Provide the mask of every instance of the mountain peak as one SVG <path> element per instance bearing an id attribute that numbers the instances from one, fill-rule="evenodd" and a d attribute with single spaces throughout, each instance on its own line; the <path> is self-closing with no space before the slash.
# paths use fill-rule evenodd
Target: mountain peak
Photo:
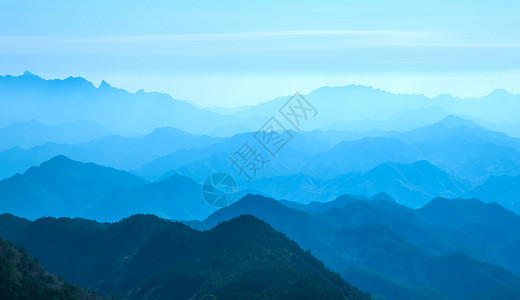
<path id="1" fill-rule="evenodd" d="M 396 202 L 393 198 L 386 193 L 385 192 L 381 192 L 377 194 L 371 197 L 373 198 L 370 199 L 377 201 L 383 201 Z"/>
<path id="2" fill-rule="evenodd" d="M 69 162 L 73 161 L 73 160 L 64 155 L 59 155 L 55 156 L 48 161 L 50 162 Z"/>
<path id="3" fill-rule="evenodd" d="M 19 77 L 27 78 L 31 78 L 35 79 L 42 78 L 34 74 L 27 70 Z"/>
<path id="4" fill-rule="evenodd" d="M 105 81 L 103 79 L 98 88 L 99 89 L 105 89 L 112 88 L 112 86 Z"/>
<path id="5" fill-rule="evenodd" d="M 487 95 L 490 96 L 500 97 L 503 96 L 508 96 L 513 95 L 506 90 L 502 88 L 501 88 L 493 90 L 490 94 Z"/>
<path id="6" fill-rule="evenodd" d="M 36 76 L 30 72 L 31 71 L 26 70 L 23 74 L 22 76 Z"/>
<path id="7" fill-rule="evenodd" d="M 82 164 L 80 163 L 75 161 L 63 155 L 57 155 L 47 161 L 43 162 L 40 166 L 40 168 L 47 168 L 49 167 L 53 169 L 59 166 L 63 167 L 64 166 L 70 166 L 74 164 Z"/>
<path id="8" fill-rule="evenodd" d="M 274 199 L 257 194 L 247 194 L 238 201 L 238 202 L 245 203 L 258 203 L 263 202 L 263 203 L 267 202 L 274 203 L 278 203 L 278 201 L 274 200 Z"/>
<path id="9" fill-rule="evenodd" d="M 64 87 L 70 89 L 76 89 L 85 88 L 89 89 L 94 87 L 93 83 L 82 77 L 76 77 L 70 76 L 62 80 L 62 83 L 65 84 Z M 52 80 L 55 82 L 61 82 L 58 80 Z"/>
<path id="10" fill-rule="evenodd" d="M 476 128 L 480 127 L 479 125 L 474 122 L 470 120 L 464 119 L 454 115 L 449 115 L 442 119 L 438 124 L 440 124 L 448 128 L 460 127 L 464 126 L 465 127 L 469 127 Z"/>
<path id="11" fill-rule="evenodd" d="M 153 130 L 149 135 L 152 136 L 166 136 L 185 137 L 192 137 L 193 135 L 185 131 L 175 128 L 168 126 L 164 126 L 166 127 L 158 127 Z"/>

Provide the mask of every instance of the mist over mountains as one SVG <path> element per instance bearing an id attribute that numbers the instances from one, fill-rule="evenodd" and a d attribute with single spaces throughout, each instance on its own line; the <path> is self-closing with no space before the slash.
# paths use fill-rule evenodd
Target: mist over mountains
<path id="1" fill-rule="evenodd" d="M 395 94 L 365 86 L 323 87 L 301 97 L 316 110 L 307 116 L 302 108 L 288 106 L 301 114 L 297 126 L 281 112 L 293 97 L 284 96 L 253 106 L 232 108 L 205 108 L 156 92 L 128 92 L 111 86 L 104 80 L 98 88 L 83 78 L 46 80 L 26 71 L 22 76 L 0 76 L 0 214 L 0 237 L 27 249 L 28 254 L 38 258 L 47 272 L 56 272 L 68 281 L 107 296 L 136 299 L 208 297 L 212 295 L 278 298 L 364 299 L 514 299 L 520 297 L 520 263 L 516 255 L 520 249 L 520 97 L 499 89 L 484 97 L 463 99 L 444 95 L 432 99 L 421 95 Z M 235 203 L 225 207 L 214 207 L 204 200 L 203 186 L 209 176 L 220 171 L 230 175 L 236 183 Z M 263 138 L 274 133 L 291 137 L 274 154 Z M 231 159 L 249 157 L 240 169 Z M 264 127 L 274 120 L 283 127 L 279 130 Z M 253 168 L 261 157 L 261 168 Z M 244 153 L 244 144 L 253 148 Z"/>
<path id="2" fill-rule="evenodd" d="M 193 135 L 168 128 L 158 129 L 148 135 L 137 138 L 127 138 L 114 136 L 79 144 L 61 144 L 49 143 L 26 150 L 15 148 L 0 152 L 2 173 L 6 177 L 16 173 L 24 174 L 0 180 L 1 192 L 6 200 L 2 207 L 7 208 L 6 201 L 21 205 L 24 201 L 15 201 L 22 182 L 28 186 L 48 186 L 47 180 L 55 175 L 56 189 L 61 191 L 69 185 L 57 172 L 85 174 L 83 164 L 71 165 L 56 164 L 56 156 L 64 155 L 76 161 L 90 162 L 123 170 L 127 176 L 137 176 L 148 182 L 153 190 L 171 179 L 173 175 L 190 178 L 200 186 L 206 177 L 218 170 L 235 176 L 240 188 L 240 196 L 250 191 L 272 197 L 306 203 L 314 201 L 330 201 L 344 194 L 355 194 L 369 197 L 380 192 L 386 192 L 398 202 L 414 208 L 422 206 L 435 197 L 474 197 L 491 202 L 497 202 L 510 209 L 519 211 L 515 177 L 520 175 L 519 140 L 497 132 L 487 130 L 473 123 L 454 117 L 449 117 L 433 125 L 402 133 L 388 132 L 379 137 L 370 137 L 339 142 L 335 145 L 316 136 L 318 132 L 302 133 L 293 132 L 295 139 L 249 183 L 229 164 L 229 158 L 246 141 L 252 137 L 254 133 L 241 134 L 226 138 Z M 121 198 L 118 194 L 127 193 L 125 202 L 133 198 L 137 190 L 115 192 L 120 186 L 107 184 L 107 190 L 98 190 L 97 194 L 86 194 L 75 188 L 69 196 L 78 194 L 95 208 L 103 196 Z M 126 213 L 115 213 L 114 217 L 71 210 L 66 214 L 57 213 L 53 216 L 78 216 L 110 221 L 123 217 Z M 204 218 L 211 210 L 197 209 L 192 212 L 161 214 L 159 216 L 186 220 L 193 217 Z M 42 164 L 44 168 L 48 160 L 53 172 L 40 178 L 31 175 L 37 169 L 30 166 Z M 19 216 L 33 218 L 47 215 L 51 210 L 41 211 L 35 215 L 27 213 Z M 82 188 L 96 189 L 90 180 L 83 179 Z M 338 135 L 337 139 L 341 138 L 342 132 L 330 133 Z M 37 198 L 45 198 L 47 194 L 38 194 Z M 189 195 L 197 194 L 196 186 Z M 140 200 L 133 204 L 141 208 Z M 451 126 L 458 121 L 461 126 Z M 152 209 L 146 212 L 160 213 Z M 125 211 L 139 212 L 139 209 Z"/>
<path id="3" fill-rule="evenodd" d="M 204 109 L 193 105 L 189 102 L 175 99 L 166 94 L 140 91 L 133 93 L 112 87 L 105 80 L 96 88 L 92 83 L 81 77 L 71 77 L 64 79 L 46 80 L 27 71 L 21 76 L 0 76 L 0 111 L 9 112 L 0 114 L 1 123 L 17 121 L 24 122 L 35 120 L 48 125 L 54 125 L 82 120 L 96 123 L 117 133 L 128 134 L 149 132 L 158 127 L 170 126 L 196 134 L 230 135 L 246 131 L 256 130 L 288 100 L 290 96 L 281 97 L 254 106 L 235 109 Z M 516 112 L 520 110 L 519 95 L 511 94 L 504 90 L 499 89 L 481 98 L 457 98 L 447 95 L 431 98 L 420 95 L 395 94 L 370 87 L 350 85 L 342 87 L 323 87 L 304 96 L 315 107 L 319 114 L 318 118 L 311 119 L 303 125 L 302 130 L 331 129 L 362 131 L 383 127 L 388 130 L 408 130 L 433 123 L 451 114 L 463 116 L 487 125 L 491 129 L 503 130 L 511 134 L 518 135 L 520 120 Z"/>
<path id="4" fill-rule="evenodd" d="M 6 179 L 61 155 L 78 162 L 89 162 L 126 171 L 151 183 L 168 180 L 175 174 L 190 178 L 200 185 L 207 176 L 218 171 L 233 174 L 243 193 L 254 192 L 277 198 L 306 203 L 314 201 L 330 201 L 344 194 L 355 194 L 369 197 L 380 192 L 386 192 L 398 202 L 413 207 L 419 207 L 436 197 L 476 197 L 488 201 L 497 201 L 509 209 L 519 211 L 515 177 L 520 176 L 520 139 L 494 129 L 507 123 L 508 128 L 514 128 L 519 96 L 498 90 L 482 98 L 461 99 L 443 95 L 433 99 L 418 95 L 400 95 L 361 86 L 325 87 L 303 96 L 318 110 L 318 116 L 305 120 L 300 131 L 286 127 L 293 138 L 249 183 L 229 162 L 229 158 L 248 140 L 254 140 L 256 128 L 271 116 L 275 116 L 289 97 L 281 97 L 258 105 L 231 110 L 212 108 L 207 110 L 173 98 L 165 94 L 143 92 L 131 93 L 112 87 L 104 81 L 97 88 L 85 79 L 72 77 L 62 80 L 46 80 L 27 72 L 20 76 L 4 76 L 0 78 L 0 103 L 3 119 L 12 122 L 0 129 L 0 177 L 5 190 L 14 189 L 16 178 Z M 111 192 L 114 198 L 119 185 L 95 195 L 83 194 L 78 196 L 96 204 L 102 194 Z M 178 218 L 204 217 L 210 210 L 202 214 L 176 214 Z M 71 216 L 93 217 L 85 212 L 75 212 Z M 508 112 L 497 121 L 498 110 Z M 30 218 L 46 215 L 42 210 L 38 215 L 24 215 Z M 216 128 L 228 128 L 217 134 Z M 462 117 L 454 116 L 458 111 Z"/>
<path id="5" fill-rule="evenodd" d="M 8 111 L 11 118 L 24 122 L 34 119 L 45 124 L 53 125 L 81 120 L 94 122 L 115 131 L 130 134 L 148 132 L 157 127 L 171 126 L 193 132 L 210 132 L 221 126 L 227 126 L 239 123 L 237 117 L 222 116 L 205 110 L 196 108 L 184 101 L 174 99 L 168 95 L 159 93 L 147 93 L 141 90 L 136 93 L 130 93 L 124 90 L 111 87 L 108 83 L 104 82 L 97 88 L 90 82 L 80 77 L 70 77 L 63 80 L 45 80 L 26 71 L 23 75 L 17 77 L 7 76 L 0 77 L 0 85 L 1 111 Z"/>

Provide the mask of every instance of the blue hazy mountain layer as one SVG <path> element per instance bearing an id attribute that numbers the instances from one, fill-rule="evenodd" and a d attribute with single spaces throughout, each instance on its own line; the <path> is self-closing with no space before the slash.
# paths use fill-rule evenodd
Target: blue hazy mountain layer
<path id="1" fill-rule="evenodd" d="M 169 127 L 157 128 L 149 134 L 139 137 L 123 137 L 115 135 L 111 135 L 101 139 L 77 144 L 66 144 L 48 143 L 25 150 L 18 147 L 0 152 L 1 161 L 0 178 L 4 178 L 24 171 L 30 167 L 37 165 L 58 155 L 64 155 L 78 161 L 91 162 L 116 168 L 128 170 L 134 169 L 150 161 L 171 153 L 180 149 L 189 150 L 212 145 L 221 141 L 221 139 L 204 135 L 194 135 Z"/>
<path id="2" fill-rule="evenodd" d="M 188 178 L 178 175 L 174 175 L 167 179 L 157 182 L 149 183 L 138 177 L 127 172 L 97 165 L 92 163 L 82 163 L 71 160 L 64 156 L 57 156 L 37 167 L 33 167 L 22 174 L 0 181 L 0 211 L 31 219 L 35 219 L 44 216 L 63 216 L 88 218 L 103 221 L 116 221 L 135 213 L 151 213 L 165 218 L 182 220 L 203 219 L 214 210 L 202 198 L 200 185 Z"/>
<path id="3" fill-rule="evenodd" d="M 47 143 L 72 144 L 86 142 L 103 138 L 111 134 L 111 131 L 95 123 L 86 121 L 78 121 L 71 123 L 64 123 L 52 126 L 39 123 L 34 120 L 27 122 L 15 122 L 6 127 L 0 128 L 0 150 L 4 150 L 15 147 L 26 149 Z"/>
<path id="4" fill-rule="evenodd" d="M 272 116 L 284 120 L 278 111 L 291 97 L 285 96 L 250 107 L 205 109 L 163 94 L 140 91 L 132 93 L 112 87 L 103 81 L 98 88 L 83 78 L 45 80 L 28 72 L 18 77 L 0 76 L 0 213 L 6 212 L 33 220 L 42 217 L 78 217 L 113 223 L 134 214 L 148 213 L 167 219 L 184 221 L 192 227 L 203 230 L 220 230 L 218 224 L 248 213 L 263 220 L 312 253 L 348 281 L 371 293 L 377 299 L 520 299 L 520 189 L 520 139 L 512 136 L 520 136 L 520 97 L 499 89 L 481 98 L 457 98 L 447 95 L 431 98 L 420 95 L 401 95 L 362 86 L 324 87 L 303 96 L 318 110 L 317 116 L 306 120 L 299 129 L 286 124 L 293 139 L 275 156 L 269 156 L 255 138 L 255 131 Z M 248 217 L 233 222 L 226 234 L 202 233 L 150 216 L 137 216 L 112 225 L 80 219 L 40 219 L 34 222 L 4 214 L 0 216 L 0 236 L 18 241 L 45 258 L 43 267 L 66 274 L 78 282 L 97 288 L 107 294 L 142 296 L 146 292 L 154 293 L 167 283 L 158 273 L 150 273 L 145 283 L 132 275 L 148 269 L 149 264 L 162 267 L 162 261 L 154 260 L 155 254 L 171 263 L 183 251 L 194 251 L 198 248 L 168 248 L 174 243 L 210 239 L 194 245 L 222 250 L 225 258 L 232 248 L 220 247 L 240 230 L 247 233 L 248 229 L 272 232 L 259 221 Z M 240 201 L 219 210 L 205 203 L 200 184 L 213 172 L 227 172 L 238 182 Z M 230 159 L 246 141 L 252 143 L 270 161 L 249 183 L 230 163 Z M 115 267 L 110 261 L 93 264 L 99 257 L 81 261 L 85 241 L 95 241 L 99 251 L 122 264 Z M 207 269 L 221 259 L 200 265 L 201 257 L 183 256 L 189 264 L 168 264 L 180 268 L 188 278 L 198 278 L 202 271 L 188 272 L 182 267 L 197 265 Z M 287 242 L 278 236 L 268 241 L 279 241 L 282 247 L 269 250 L 254 258 L 256 262 L 271 250 L 286 259 Z M 237 269 L 226 269 L 209 280 L 214 283 Z M 314 274 L 333 280 L 319 266 Z M 335 290 L 350 287 L 335 279 Z M 89 270 L 71 269 L 73 260 Z M 91 263 L 107 272 L 90 272 Z M 181 275 L 157 268 L 174 279 Z M 186 282 L 186 288 L 193 293 L 195 282 Z M 99 239 L 92 239 L 95 231 L 104 232 Z M 112 244 L 101 245 L 107 238 L 115 237 Z M 260 244 L 254 238 L 247 247 Z M 253 192 L 263 196 L 241 196 Z M 120 242 L 130 247 L 117 248 Z M 131 230 L 117 231 L 127 225 Z M 28 227 L 35 231 L 26 236 Z M 63 257 L 72 260 L 64 264 Z"/>
<path id="5" fill-rule="evenodd" d="M 358 194 L 368 196 L 381 192 L 386 192 L 399 203 L 412 207 L 419 207 L 436 197 L 447 197 L 472 196 L 488 202 L 493 201 L 518 212 L 520 200 L 515 180 L 504 180 L 520 176 L 520 154 L 517 150 L 519 144 L 518 139 L 485 129 L 472 122 L 454 117 L 449 117 L 436 124 L 408 132 L 387 134 L 403 137 L 407 144 L 398 137 L 369 137 L 351 141 L 342 141 L 335 145 L 310 133 L 293 133 L 295 138 L 274 158 L 270 157 L 267 166 L 248 184 L 231 165 L 229 159 L 244 143 L 254 139 L 254 133 L 239 134 L 229 138 L 218 138 L 194 135 L 170 128 L 161 128 L 141 138 L 127 138 L 112 136 L 100 140 L 71 145 L 48 144 L 25 150 L 17 148 L 0 152 L 3 175 L 19 172 L 45 161 L 56 155 L 65 153 L 75 160 L 88 162 L 93 161 L 102 165 L 128 170 L 140 165 L 133 173 L 151 182 L 165 180 L 176 174 L 191 178 L 196 182 L 201 183 L 216 170 L 234 175 L 242 193 L 253 192 L 280 199 L 286 199 L 306 203 L 314 201 L 330 201 L 343 194 Z M 190 219 L 188 215 L 175 214 L 179 219 Z M 197 212 L 199 218 L 206 215 Z M 341 135 L 338 131 L 330 135 Z"/>
<path id="6" fill-rule="evenodd" d="M 340 87 L 321 87 L 304 96 L 315 108 L 320 113 L 317 117 L 309 120 L 302 124 L 302 129 L 306 130 L 321 129 L 347 129 L 361 131 L 377 128 L 396 130 L 408 130 L 433 123 L 434 121 L 451 114 L 468 116 L 472 119 L 491 123 L 495 130 L 503 130 L 520 121 L 517 111 L 520 111 L 520 95 L 511 94 L 499 88 L 488 95 L 480 98 L 459 98 L 448 95 L 441 95 L 436 98 L 429 98 L 423 95 L 396 94 L 366 86 L 349 85 Z M 287 96 L 262 103 L 258 105 L 234 111 L 228 111 L 244 118 L 257 118 L 262 115 L 266 119 L 280 108 L 291 97 Z M 507 132 L 518 132 L 517 128 Z"/>
<path id="7" fill-rule="evenodd" d="M 261 190 L 263 194 L 269 195 L 283 199 L 296 199 L 302 203 L 331 201 L 342 194 L 353 194 L 371 196 L 383 191 L 400 203 L 412 207 L 421 207 L 435 197 L 456 197 L 465 193 L 470 187 L 467 183 L 450 175 L 427 161 L 419 161 L 411 164 L 385 163 L 380 165 L 373 169 L 366 172 L 353 172 L 342 175 L 329 180 L 324 180 L 300 174 L 298 175 L 264 178 L 251 183 L 248 187 L 254 190 Z"/>
<path id="8" fill-rule="evenodd" d="M 203 109 L 197 108 L 185 101 L 177 100 L 168 95 L 155 92 L 149 93 L 141 90 L 135 93 L 130 93 L 124 90 L 115 88 L 104 82 L 97 88 L 90 82 L 80 77 L 70 77 L 63 80 L 46 80 L 27 72 L 18 77 L 6 76 L 0 77 L 0 112 L 17 121 L 28 121 L 33 119 L 46 124 L 54 124 L 74 122 L 80 120 L 95 122 L 116 132 L 124 132 L 132 134 L 148 132 L 157 127 L 171 126 L 196 133 L 207 133 L 214 132 L 219 133 L 219 127 L 223 128 L 225 134 L 226 127 L 233 128 L 232 132 L 245 129 L 239 123 L 240 118 L 233 116 L 217 114 Z"/>
<path id="9" fill-rule="evenodd" d="M 112 87 L 104 81 L 97 88 L 90 82 L 80 77 L 70 77 L 63 80 L 46 80 L 27 72 L 20 76 L 14 77 L 9 75 L 0 77 L 0 114 L 7 123 L 17 121 L 26 122 L 34 119 L 45 124 L 67 123 L 82 120 L 95 122 L 116 132 L 135 133 L 149 132 L 155 128 L 169 126 L 200 134 L 223 134 L 228 135 L 257 129 L 289 100 L 290 96 L 284 96 L 253 106 L 236 109 L 219 109 L 207 110 L 160 93 L 139 91 L 134 93 Z M 341 87 L 323 87 L 315 90 L 304 96 L 318 110 L 318 116 L 307 120 L 299 128 L 307 131 L 319 129 L 334 129 L 362 131 L 378 128 L 403 131 L 427 125 L 450 114 L 462 115 L 490 126 L 494 129 L 515 133 L 519 132 L 520 118 L 516 112 L 520 110 L 520 95 L 511 94 L 504 90 L 497 90 L 481 98 L 458 98 L 447 95 L 431 98 L 420 95 L 395 94 L 370 87 L 350 85 Z"/>
<path id="10" fill-rule="evenodd" d="M 277 175 L 304 173 L 322 178 L 330 178 L 354 171 L 367 171 L 385 162 L 410 163 L 420 160 L 427 160 L 457 176 L 476 181 L 485 179 L 491 176 L 510 175 L 519 174 L 520 150 L 520 139 L 514 138 L 479 127 L 467 126 L 465 120 L 457 118 L 461 124 L 455 127 L 443 125 L 446 123 L 453 123 L 453 117 L 441 120 L 438 124 L 408 132 L 401 133 L 403 140 L 399 139 L 400 134 L 394 133 L 389 134 L 397 137 L 367 137 L 355 140 L 341 141 L 331 147 L 330 143 L 318 137 L 320 133 L 295 135 L 294 144 L 288 143 L 269 167 L 277 171 Z M 184 152 L 173 153 L 141 167 L 136 172 L 150 178 L 158 178 L 161 171 L 165 173 L 173 169 L 183 169 L 185 175 L 199 179 L 191 170 L 201 170 L 203 164 L 208 165 L 215 169 L 222 166 L 217 161 L 233 153 L 247 139 L 241 135 L 232 137 L 230 142 L 223 143 L 194 153 L 192 159 Z M 423 131 L 436 131 L 430 135 L 431 139 L 420 133 Z M 414 142 L 413 135 L 424 136 Z M 229 165 L 225 170 L 232 171 Z M 268 177 L 267 172 L 261 176 Z M 283 166 L 289 166 L 284 171 Z M 313 152 L 307 150 L 317 149 Z"/>

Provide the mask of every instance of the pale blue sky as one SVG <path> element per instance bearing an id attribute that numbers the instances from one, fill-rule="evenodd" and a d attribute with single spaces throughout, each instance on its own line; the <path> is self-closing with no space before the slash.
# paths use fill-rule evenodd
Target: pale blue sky
<path id="1" fill-rule="evenodd" d="M 297 91 L 306 92 L 324 85 L 365 84 L 396 92 L 424 93 L 430 96 L 446 93 L 462 96 L 480 96 L 496 88 L 504 88 L 520 94 L 520 4 L 516 1 L 460 1 L 456 4 L 446 1 L 424 3 L 417 1 L 300 1 L 289 2 L 263 1 L 258 3 L 230 1 L 156 1 L 152 3 L 133 1 L 0 1 L 0 74 L 20 74 L 27 70 L 47 78 L 61 78 L 80 75 L 98 84 L 103 79 L 115 86 L 134 91 L 140 88 L 166 92 L 177 98 L 191 100 L 206 106 L 233 106 L 256 103 Z"/>

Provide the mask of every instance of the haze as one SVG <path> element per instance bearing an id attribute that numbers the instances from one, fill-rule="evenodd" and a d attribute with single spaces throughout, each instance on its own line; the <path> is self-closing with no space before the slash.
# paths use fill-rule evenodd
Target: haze
<path id="1" fill-rule="evenodd" d="M 28 70 L 47 79 L 81 76 L 98 85 L 104 79 L 114 86 L 134 92 L 140 89 L 165 92 L 178 99 L 186 99 L 204 106 L 220 106 L 229 107 L 255 104 L 298 91 L 306 93 L 322 86 L 367 85 L 397 93 L 422 93 L 432 97 L 445 93 L 460 97 L 483 96 L 498 88 L 503 88 L 512 93 L 520 93 L 520 61 L 518 57 L 520 42 L 519 3 L 512 1 L 464 1 L 454 4 L 450 1 L 441 1 L 433 5 L 411 1 L 395 1 L 390 4 L 383 1 L 355 2 L 340 1 L 284 3 L 269 1 L 254 3 L 198 1 L 183 2 L 157 1 L 152 4 L 133 1 L 96 1 L 63 3 L 59 1 L 0 1 L 0 60 L 3 75 L 16 75 Z"/>

